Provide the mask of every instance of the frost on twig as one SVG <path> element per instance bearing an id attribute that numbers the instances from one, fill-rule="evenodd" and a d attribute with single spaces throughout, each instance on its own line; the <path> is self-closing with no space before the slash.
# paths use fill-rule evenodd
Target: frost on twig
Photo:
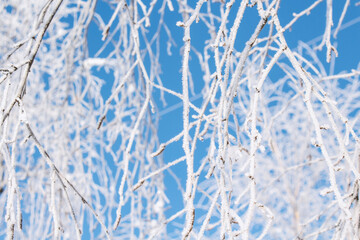
<path id="1" fill-rule="evenodd" d="M 5 206 L 0 212 L 4 220 L 0 225 L 0 238 L 17 239 L 82 239 L 178 239 L 283 239 L 307 238 L 342 239 L 359 238 L 359 208 L 360 148 L 359 129 L 360 99 L 359 62 L 341 70 L 332 54 L 338 55 L 335 46 L 342 50 L 342 41 L 334 42 L 331 37 L 341 36 L 344 26 L 356 29 L 356 21 L 347 22 L 355 6 L 348 0 L 338 10 L 332 0 L 313 0 L 302 8 L 286 7 L 284 1 L 274 0 L 178 1 L 172 0 L 100 1 L 88 0 L 26 1 L 14 0 L 1 3 L 0 48 L 0 202 Z M 308 25 L 308 16 L 322 11 L 327 14 L 316 19 L 325 19 L 324 32 L 319 39 L 306 43 L 308 34 L 299 25 Z M 319 55 L 315 50 L 326 46 L 326 57 Z M 352 51 L 359 47 L 355 38 Z M 301 32 L 293 39 L 290 32 Z"/>

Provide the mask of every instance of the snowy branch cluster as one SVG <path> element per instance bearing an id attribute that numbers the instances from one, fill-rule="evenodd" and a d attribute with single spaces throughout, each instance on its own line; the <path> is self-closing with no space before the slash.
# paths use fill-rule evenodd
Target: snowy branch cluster
<path id="1" fill-rule="evenodd" d="M 336 38 L 346 26 L 356 28 L 360 15 L 350 24 L 344 25 L 348 11 L 360 4 L 345 0 L 342 9 L 335 9 L 331 0 L 317 0 L 298 11 L 292 10 L 290 20 L 283 20 L 280 13 L 283 2 L 279 0 L 200 0 L 196 1 L 176 0 L 98 0 L 59 0 L 37 1 L 1 0 L 0 5 L 0 202 L 0 236 L 11 239 L 176 239 L 360 239 L 359 198 L 360 162 L 359 116 L 360 104 L 360 64 L 355 68 L 335 71 L 336 57 L 342 54 L 336 47 Z M 288 32 L 297 28 L 306 17 L 319 9 L 323 12 L 321 40 L 307 44 L 300 41 L 296 47 L 289 44 Z M 174 97 L 181 103 L 182 119 L 175 123 L 182 130 L 164 141 L 160 140 L 159 133 L 164 126 L 159 111 Z M 171 77 L 161 73 L 170 63 L 163 60 L 175 52 L 181 57 L 181 64 Z M 165 154 L 170 150 L 182 153 L 178 159 Z M 170 181 L 176 182 L 178 189 L 169 193 Z M 172 88 L 171 82 L 180 82 L 181 89 Z M 175 32 L 181 32 L 182 39 L 174 38 Z M 335 10 L 340 17 L 334 18 Z"/>

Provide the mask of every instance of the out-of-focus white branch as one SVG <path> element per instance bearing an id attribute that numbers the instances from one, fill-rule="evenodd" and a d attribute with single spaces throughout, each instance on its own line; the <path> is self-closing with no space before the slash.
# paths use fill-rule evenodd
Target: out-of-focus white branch
<path id="1" fill-rule="evenodd" d="M 333 34 L 334 38 L 336 38 L 341 26 L 345 16 L 348 8 L 350 4 L 350 0 L 346 0 L 345 4 L 344 5 L 343 11 L 342 12 L 337 26 Z"/>

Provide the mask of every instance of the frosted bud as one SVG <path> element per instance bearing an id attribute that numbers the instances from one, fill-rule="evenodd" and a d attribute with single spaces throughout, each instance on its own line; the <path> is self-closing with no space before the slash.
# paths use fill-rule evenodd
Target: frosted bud
<path id="1" fill-rule="evenodd" d="M 324 196 L 332 192 L 333 190 L 330 188 L 326 188 L 322 190 L 321 189 L 320 195 L 323 196 Z"/>
<path id="2" fill-rule="evenodd" d="M 185 27 L 185 25 L 182 21 L 178 21 L 176 24 L 176 26 L 181 27 Z"/>

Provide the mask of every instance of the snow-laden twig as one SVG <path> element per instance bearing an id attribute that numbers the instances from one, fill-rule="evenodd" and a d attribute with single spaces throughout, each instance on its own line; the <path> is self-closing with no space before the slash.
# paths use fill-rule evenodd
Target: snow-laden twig
<path id="1" fill-rule="evenodd" d="M 291 63 L 303 81 L 305 82 L 306 90 L 304 101 L 306 105 L 310 116 L 314 125 L 317 139 L 320 148 L 327 164 L 329 172 L 329 176 L 332 189 L 335 195 L 338 202 L 339 207 L 343 210 L 347 217 L 349 217 L 352 215 L 346 207 L 346 205 L 342 199 L 341 194 L 337 185 L 335 175 L 335 171 L 327 150 L 324 144 L 324 140 L 320 131 L 320 125 L 318 120 L 315 114 L 313 107 L 311 103 L 311 92 L 312 92 L 310 80 L 308 78 L 305 74 L 303 69 L 297 61 L 289 48 L 285 49 L 285 53 Z M 278 32 L 283 32 L 279 21 L 276 15 L 273 15 L 274 21 L 276 27 Z M 279 39 L 283 45 L 287 46 L 284 36 L 280 33 Z"/>
<path id="2" fill-rule="evenodd" d="M 331 29 L 333 25 L 333 11 L 332 0 L 326 0 L 327 9 L 326 12 L 326 25 L 325 30 L 322 41 L 321 42 L 319 46 L 317 46 L 317 49 L 321 50 L 324 45 L 326 45 L 327 49 L 326 61 L 329 63 L 331 59 L 331 54 L 333 51 L 336 57 L 338 56 L 338 53 L 336 49 L 331 43 Z"/>

